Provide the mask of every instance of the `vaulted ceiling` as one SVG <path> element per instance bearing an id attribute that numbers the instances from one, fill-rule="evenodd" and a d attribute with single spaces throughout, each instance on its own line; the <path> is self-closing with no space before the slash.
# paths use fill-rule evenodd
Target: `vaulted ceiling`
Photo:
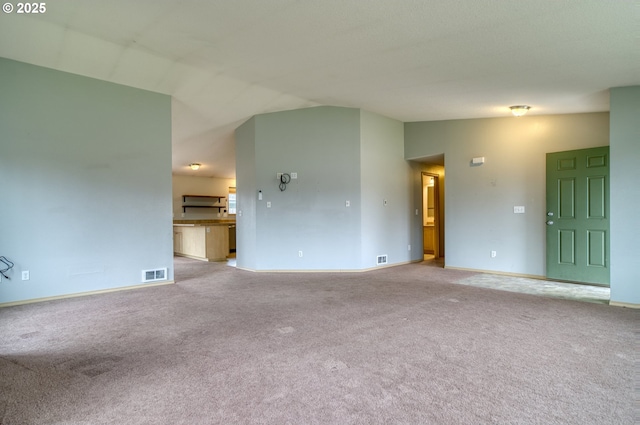
<path id="1" fill-rule="evenodd" d="M 510 104 L 531 104 L 531 114 L 560 114 L 609 110 L 608 88 L 640 84 L 640 2 L 633 0 L 547 0 L 525 1 L 483 0 L 114 0 L 58 0 L 47 2 L 45 14 L 0 13 L 0 56 L 42 66 L 171 95 L 172 101 L 173 174 L 196 174 L 186 166 L 192 161 L 204 164 L 196 175 L 235 178 L 234 128 L 255 114 L 320 105 L 332 105 L 361 108 L 406 122 L 507 116 Z"/>

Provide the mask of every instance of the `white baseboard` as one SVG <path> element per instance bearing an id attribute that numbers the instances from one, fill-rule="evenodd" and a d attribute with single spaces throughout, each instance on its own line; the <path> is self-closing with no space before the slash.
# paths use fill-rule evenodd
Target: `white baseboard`
<path id="1" fill-rule="evenodd" d="M 611 306 L 621 307 L 635 309 L 640 309 L 640 304 L 630 303 L 621 302 L 615 301 L 610 301 L 609 304 Z"/>
<path id="2" fill-rule="evenodd" d="M 500 271 L 477 269 L 465 268 L 448 266 L 444 266 L 445 269 L 454 270 L 466 271 L 480 273 L 509 276 L 525 278 L 543 280 L 547 280 L 546 276 L 538 275 L 533 275 L 516 273 Z"/>
<path id="3" fill-rule="evenodd" d="M 174 284 L 175 284 L 175 280 L 165 281 L 156 283 L 142 284 L 130 286 L 112 288 L 100 290 L 69 294 L 47 297 L 23 300 L 5 303 L 0 303 L 0 308 L 49 301 L 86 296 L 129 290 Z"/>
<path id="4" fill-rule="evenodd" d="M 399 266 L 408 264 L 421 262 L 423 260 L 411 260 L 403 262 L 384 265 L 363 269 L 301 269 L 291 270 L 282 269 L 270 270 L 258 270 L 252 269 L 236 266 L 236 268 L 241 270 L 260 273 L 270 273 L 268 272 L 277 273 L 356 273 L 367 272 L 387 268 Z"/>

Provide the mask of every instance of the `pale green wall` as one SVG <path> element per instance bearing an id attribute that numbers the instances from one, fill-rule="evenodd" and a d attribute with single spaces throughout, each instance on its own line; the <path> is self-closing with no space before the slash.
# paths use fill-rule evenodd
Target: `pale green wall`
<path id="1" fill-rule="evenodd" d="M 331 107 L 319 107 L 254 116 L 255 131 L 253 141 L 255 149 L 255 161 L 251 154 L 251 140 L 245 140 L 244 134 L 250 132 L 242 127 L 236 134 L 237 150 L 237 189 L 239 194 L 238 209 L 244 216 L 238 219 L 237 267 L 248 268 L 254 263 L 257 270 L 290 270 L 355 269 L 359 267 L 360 210 L 359 199 L 360 176 L 359 171 L 359 110 Z M 244 236 L 253 225 L 249 220 L 255 204 L 255 254 L 249 259 Z M 280 191 L 276 177 L 277 172 L 298 172 L 298 179 L 292 180 L 285 191 Z M 263 201 L 257 201 L 257 190 L 262 190 Z M 345 208 L 345 200 L 352 200 L 351 208 Z M 256 183 L 251 183 L 253 171 Z M 303 251 L 303 257 L 298 256 L 299 251 Z M 271 202 L 271 208 L 267 208 L 267 202 Z"/>
<path id="2" fill-rule="evenodd" d="M 409 261 L 410 254 L 406 247 L 412 240 L 408 205 L 412 202 L 409 164 L 403 159 L 403 123 L 357 109 L 334 107 L 318 107 L 256 116 L 236 130 L 236 142 L 238 206 L 237 223 L 237 267 L 255 270 L 359 270 L 376 267 L 376 255 L 386 254 L 391 264 Z M 297 172 L 299 178 L 291 181 L 285 192 L 279 191 L 276 172 Z M 257 201 L 258 190 L 262 190 L 263 200 Z M 303 257 L 298 257 L 298 251 L 303 251 Z M 387 207 L 382 204 L 385 198 L 388 202 Z M 271 202 L 273 207 L 267 208 L 266 203 Z"/>
<path id="3" fill-rule="evenodd" d="M 238 267 L 253 270 L 257 268 L 257 239 L 256 231 L 258 190 L 256 152 L 256 119 L 254 116 L 235 130 L 236 155 L 237 208 L 236 221 L 236 259 Z"/>
<path id="4" fill-rule="evenodd" d="M 640 226 L 639 222 L 640 216 L 640 86 L 613 88 L 610 93 L 611 137 L 610 153 L 611 157 L 611 196 L 610 200 L 611 206 L 611 302 L 640 304 Z"/>
<path id="5" fill-rule="evenodd" d="M 399 263 L 411 261 L 413 253 L 421 254 L 420 244 L 411 231 L 412 212 L 417 205 L 413 205 L 414 199 L 411 192 L 411 167 L 404 159 L 404 127 L 402 122 L 365 111 L 360 111 L 360 126 L 361 130 L 360 143 L 361 188 L 360 193 L 362 218 L 361 223 L 361 268 L 375 268 L 378 255 L 387 255 L 389 263 Z M 407 250 L 410 244 L 413 251 Z M 387 199 L 387 206 L 383 204 Z"/>
<path id="6" fill-rule="evenodd" d="M 169 279 L 173 279 L 171 216 L 171 97 L 0 58 L 0 194 L 0 253 L 16 263 L 10 280 L 0 282 L 0 303 L 12 302 L 141 284 L 141 270 L 168 267 Z M 30 270 L 31 279 L 25 282 L 20 279 L 21 270 Z"/>
<path id="7" fill-rule="evenodd" d="M 405 123 L 405 159 L 418 159 L 444 154 L 446 178 L 445 195 L 445 219 L 446 267 L 452 267 L 540 276 L 545 276 L 545 153 L 551 152 L 609 145 L 609 113 L 582 114 L 558 115 Z M 485 163 L 479 167 L 470 165 L 472 158 L 485 156 Z M 525 214 L 513 214 L 513 206 L 525 206 Z M 492 250 L 498 251 L 495 258 L 489 257 Z"/>

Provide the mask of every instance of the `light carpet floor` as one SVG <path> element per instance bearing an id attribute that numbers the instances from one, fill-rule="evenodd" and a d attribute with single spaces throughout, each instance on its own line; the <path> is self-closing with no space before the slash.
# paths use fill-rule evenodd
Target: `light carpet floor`
<path id="1" fill-rule="evenodd" d="M 177 257 L 174 264 L 177 284 L 0 309 L 0 421 L 1 425 L 213 424 L 637 424 L 638 390 L 637 372 L 639 316 L 636 310 L 476 287 L 458 283 L 478 275 L 419 263 L 362 273 L 250 273 L 219 263 L 206 263 Z"/>

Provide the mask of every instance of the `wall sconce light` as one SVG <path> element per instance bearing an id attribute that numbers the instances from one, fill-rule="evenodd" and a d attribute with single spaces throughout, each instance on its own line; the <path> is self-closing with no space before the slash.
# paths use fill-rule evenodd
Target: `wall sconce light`
<path id="1" fill-rule="evenodd" d="M 525 115 L 531 108 L 530 106 L 524 105 L 516 105 L 514 106 L 510 106 L 511 111 L 514 116 L 519 117 Z"/>
<path id="2" fill-rule="evenodd" d="M 199 163 L 191 163 L 190 165 L 189 163 L 189 167 L 193 170 L 195 171 L 198 170 L 201 166 L 201 164 Z"/>

